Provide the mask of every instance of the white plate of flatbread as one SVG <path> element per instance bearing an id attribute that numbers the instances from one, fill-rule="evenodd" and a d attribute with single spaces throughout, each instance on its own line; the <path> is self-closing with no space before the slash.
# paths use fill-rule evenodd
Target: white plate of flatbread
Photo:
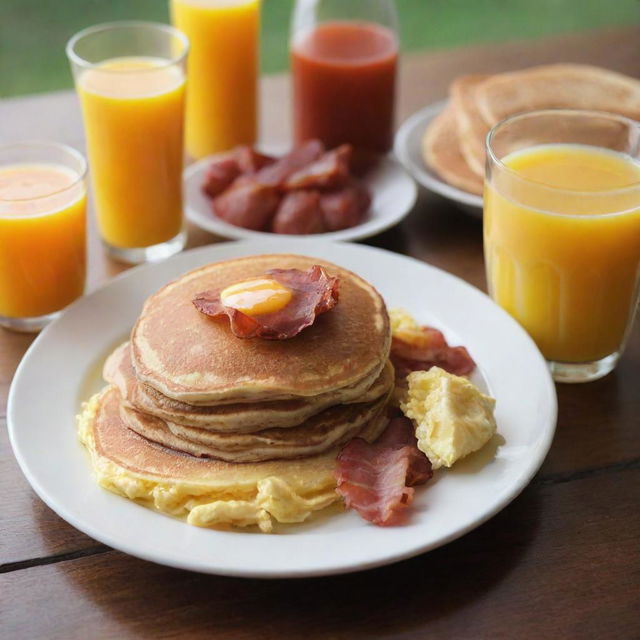
<path id="1" fill-rule="evenodd" d="M 609 70 L 587 65 L 564 63 L 534 67 L 509 73 L 460 76 L 450 84 L 449 99 L 427 106 L 407 120 L 400 129 L 396 137 L 395 150 L 397 156 L 418 182 L 427 188 L 457 203 L 469 212 L 477 216 L 481 215 L 485 159 L 485 139 L 491 128 L 504 119 L 520 113 L 543 109 L 567 108 L 611 112 L 640 121 L 640 80 Z"/>

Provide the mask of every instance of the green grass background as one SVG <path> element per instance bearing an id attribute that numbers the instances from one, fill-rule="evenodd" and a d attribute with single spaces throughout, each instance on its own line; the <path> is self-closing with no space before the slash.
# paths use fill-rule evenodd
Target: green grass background
<path id="1" fill-rule="evenodd" d="M 401 24 L 402 50 L 438 49 L 477 43 L 520 39 L 607 26 L 640 24 L 640 0 L 397 0 Z M 167 0 L 0 0 L 0 97 L 46 91 L 71 87 L 71 78 L 64 52 L 65 43 L 72 34 L 85 27 L 100 22 L 123 19 L 137 19 L 168 21 Z M 293 0 L 263 0 L 262 41 L 262 69 L 268 73 L 287 69 L 287 38 L 289 18 Z"/>

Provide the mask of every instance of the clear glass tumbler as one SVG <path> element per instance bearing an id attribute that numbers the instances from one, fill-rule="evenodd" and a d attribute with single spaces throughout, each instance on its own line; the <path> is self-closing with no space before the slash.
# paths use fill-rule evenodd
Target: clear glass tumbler
<path id="1" fill-rule="evenodd" d="M 484 199 L 484 240 L 488 285 L 491 296 L 524 326 L 549 362 L 555 380 L 562 382 L 585 382 L 602 377 L 614 368 L 624 347 L 638 303 L 640 258 L 640 123 L 613 114 L 575 110 L 547 110 L 517 115 L 496 125 L 487 137 L 487 170 Z"/>
<path id="2" fill-rule="evenodd" d="M 183 224 L 182 194 L 183 132 L 185 101 L 185 65 L 189 46 L 186 36 L 172 26 L 143 22 L 118 22 L 91 27 L 75 35 L 68 43 L 67 50 L 83 112 L 95 205 L 101 237 L 110 255 L 129 264 L 162 259 L 183 249 L 186 239 Z"/>
<path id="3" fill-rule="evenodd" d="M 82 155 L 72 148 L 52 142 L 26 142 L 0 146 L 0 326 L 17 331 L 39 331 L 84 292 L 86 269 L 86 163 Z"/>

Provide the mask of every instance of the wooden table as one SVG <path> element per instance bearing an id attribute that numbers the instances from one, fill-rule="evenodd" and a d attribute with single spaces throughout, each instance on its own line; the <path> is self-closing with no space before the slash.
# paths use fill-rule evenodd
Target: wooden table
<path id="1" fill-rule="evenodd" d="M 261 581 L 208 576 L 171 569 L 139 560 L 100 545 L 61 520 L 35 496 L 14 461 L 4 426 L 8 388 L 15 368 L 33 338 L 0 330 L 0 491 L 2 499 L 0 542 L 0 638 L 135 638 L 170 637 L 248 639 L 277 638 L 424 638 L 438 635 L 445 638 L 640 638 L 640 332 L 636 323 L 628 348 L 614 373 L 590 385 L 558 386 L 559 420 L 554 444 L 540 472 L 519 498 L 489 522 L 459 540 L 437 550 L 393 566 L 357 574 L 320 579 Z M 639 27 L 551 39 L 407 56 L 401 73 L 400 118 L 445 95 L 449 80 L 462 73 L 506 70 L 543 62 L 567 60 L 593 62 L 640 77 Z M 372 240 L 372 244 L 408 254 L 449 271 L 484 289 L 481 225 L 444 202 L 423 194 L 417 208 L 400 226 Z M 83 147 L 78 109 L 72 93 L 64 92 L 0 102 L 0 139 L 49 138 Z M 282 141 L 288 136 L 288 88 L 285 76 L 264 80 L 264 138 Z M 90 289 L 124 268 L 104 258 L 92 229 L 90 243 Z M 192 228 L 190 246 L 217 240 Z"/>

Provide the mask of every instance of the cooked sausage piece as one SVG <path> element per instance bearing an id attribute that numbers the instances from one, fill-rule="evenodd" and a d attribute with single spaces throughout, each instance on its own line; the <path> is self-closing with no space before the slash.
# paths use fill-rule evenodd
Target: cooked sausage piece
<path id="1" fill-rule="evenodd" d="M 276 158 L 257 152 L 253 148 L 246 145 L 239 145 L 233 151 L 233 156 L 242 174 L 253 174 L 257 172 L 261 169 L 274 163 Z"/>
<path id="2" fill-rule="evenodd" d="M 370 195 L 364 186 L 353 179 L 349 185 L 338 191 L 322 194 L 320 204 L 322 211 L 325 225 L 328 231 L 336 231 L 352 227 L 360 223 L 364 218 L 371 203 Z"/>
<path id="3" fill-rule="evenodd" d="M 271 164 L 258 171 L 256 175 L 257 180 L 266 185 L 272 186 L 280 188 L 291 174 L 303 167 L 317 160 L 324 152 L 324 145 L 318 140 L 309 140 L 293 148 L 290 152 Z"/>
<path id="4" fill-rule="evenodd" d="M 274 232 L 285 234 L 306 234 L 321 233 L 325 231 L 325 227 L 322 210 L 320 206 L 320 192 L 313 190 L 302 190 L 288 193 L 282 200 L 274 218 L 272 228 Z"/>
<path id="5" fill-rule="evenodd" d="M 222 219 L 234 225 L 248 229 L 257 230 L 267 230 L 281 199 L 275 188 L 255 181 L 243 180 L 242 184 L 235 185 L 214 199 L 212 203 L 213 212 Z"/>
<path id="6" fill-rule="evenodd" d="M 213 161 L 209 166 L 205 175 L 205 181 L 202 187 L 204 193 L 213 198 L 219 195 L 229 187 L 237 177 L 241 174 L 241 170 L 236 160 L 232 157 L 225 157 Z"/>
<path id="7" fill-rule="evenodd" d="M 289 176 L 283 186 L 289 190 L 314 188 L 321 189 L 334 189 L 343 187 L 349 182 L 350 176 L 349 170 L 353 149 L 351 145 L 346 144 L 325 153 L 317 160 L 299 169 Z"/>

